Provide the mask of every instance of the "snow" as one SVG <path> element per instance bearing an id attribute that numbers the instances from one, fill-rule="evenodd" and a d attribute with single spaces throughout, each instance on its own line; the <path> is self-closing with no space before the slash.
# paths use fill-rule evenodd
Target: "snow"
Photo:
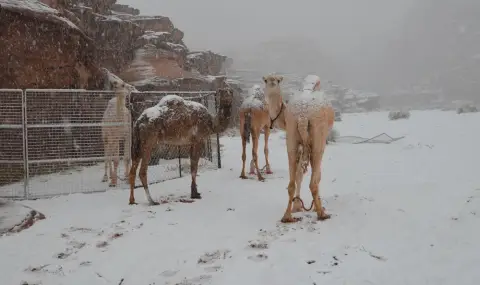
<path id="1" fill-rule="evenodd" d="M 76 30 L 80 30 L 76 25 L 67 19 L 60 15 L 59 11 L 50 7 L 42 2 L 35 0 L 0 0 L 0 7 L 9 9 L 20 10 L 27 10 L 34 13 L 43 14 L 47 14 L 56 19 L 65 23 L 71 28 Z"/>
<path id="2" fill-rule="evenodd" d="M 156 206 L 147 206 L 141 189 L 136 191 L 138 206 L 128 206 L 128 190 L 89 195 L 81 194 L 22 202 L 46 215 L 46 219 L 19 233 L 0 238 L 0 265 L 3 284 L 47 284 L 51 285 L 142 284 L 285 285 L 298 284 L 385 284 L 394 285 L 449 284 L 476 285 L 480 279 L 480 252 L 478 155 L 474 155 L 480 136 L 476 130 L 480 114 L 457 115 L 452 112 L 424 111 L 414 112 L 409 120 L 389 121 L 386 112 L 344 115 L 343 121 L 334 123 L 340 134 L 370 137 L 386 132 L 394 137 L 406 135 L 405 139 L 389 144 L 329 144 L 325 152 L 320 193 L 327 211 L 333 215 L 331 221 L 317 222 L 313 213 L 299 213 L 303 220 L 295 224 L 279 224 L 287 203 L 288 167 L 285 142 L 282 132 L 270 135 L 270 159 L 274 173 L 263 183 L 252 178 L 245 180 L 239 179 L 241 160 L 240 155 L 241 141 L 239 137 L 221 138 L 223 146 L 222 169 L 201 173 L 197 180 L 203 199 L 190 203 L 174 201 L 190 192 L 190 176 L 154 185 L 149 188 L 154 197 L 170 197 L 170 202 Z M 302 197 L 308 205 L 311 200 L 307 183 L 303 183 Z M 260 163 L 264 163 L 263 154 L 260 150 Z M 263 140 L 260 140 L 259 150 L 263 149 Z"/>
<path id="3" fill-rule="evenodd" d="M 177 95 L 165 95 L 156 105 L 151 107 L 144 110 L 137 120 L 138 122 L 142 118 L 146 116 L 149 120 L 149 121 L 153 121 L 160 117 L 164 114 L 169 111 L 169 105 L 184 104 L 194 110 L 200 111 L 204 110 L 208 112 L 206 107 L 200 103 L 190 100 L 186 100 L 181 97 Z"/>
<path id="4" fill-rule="evenodd" d="M 140 37 L 146 40 L 160 39 L 159 38 L 165 39 L 170 36 L 170 33 L 166 32 L 161 32 L 149 31 L 149 30 L 144 32 L 146 33 Z"/>
<path id="5" fill-rule="evenodd" d="M 249 91 L 248 96 L 242 103 L 241 108 L 262 108 L 267 104 L 265 100 L 265 96 L 263 91 L 260 85 L 256 84 L 252 86 L 252 87 Z"/>

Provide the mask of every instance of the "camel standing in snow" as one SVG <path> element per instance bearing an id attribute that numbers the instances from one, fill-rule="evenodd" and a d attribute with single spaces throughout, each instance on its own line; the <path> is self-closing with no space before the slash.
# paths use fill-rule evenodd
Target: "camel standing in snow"
<path id="1" fill-rule="evenodd" d="M 232 111 L 233 90 L 226 88 L 217 90 L 216 96 L 218 96 L 219 102 L 218 114 L 215 116 L 209 113 L 206 107 L 199 103 L 187 100 L 175 95 L 168 95 L 162 98 L 156 106 L 145 109 L 136 121 L 133 127 L 132 154 L 132 164 L 129 175 L 130 189 L 130 193 L 129 204 L 135 204 L 134 191 L 137 168 L 141 162 L 139 173 L 139 177 L 145 191 L 146 197 L 150 205 L 155 205 L 159 203 L 153 201 L 148 188 L 147 177 L 147 171 L 152 149 L 157 143 L 162 143 L 180 146 L 190 145 L 191 183 L 191 199 L 200 199 L 201 196 L 197 189 L 196 179 L 199 161 L 204 141 L 213 134 L 224 132 L 228 127 Z"/>
<path id="2" fill-rule="evenodd" d="M 304 85 L 303 92 L 292 96 L 286 108 L 285 114 L 286 122 L 286 134 L 289 169 L 289 176 L 288 193 L 289 197 L 287 209 L 281 221 L 285 223 L 298 221 L 292 217 L 292 211 L 297 212 L 302 210 L 302 203 L 300 199 L 300 193 L 303 177 L 310 163 L 312 173 L 309 187 L 312 195 L 314 207 L 316 211 L 319 220 L 329 219 L 330 215 L 326 213 L 322 205 L 319 195 L 319 186 L 321 178 L 321 165 L 322 159 L 326 145 L 326 139 L 330 130 L 332 129 L 334 121 L 334 111 L 331 104 L 323 92 L 319 92 L 320 86 L 320 80 L 318 76 L 312 75 L 308 75 L 304 81 Z"/>
<path id="3" fill-rule="evenodd" d="M 126 96 L 136 89 L 132 86 L 124 82 L 119 78 L 105 69 L 107 87 L 115 92 L 115 97 L 110 99 L 104 112 L 102 122 L 102 123 L 106 125 L 102 125 L 102 138 L 104 146 L 105 166 L 104 176 L 103 177 L 102 182 L 108 181 L 108 177 L 107 173 L 109 172 L 111 180 L 109 184 L 110 187 L 115 187 L 117 184 L 117 173 L 119 162 L 119 153 L 120 141 L 124 140 L 124 155 L 123 159 L 125 167 L 125 179 L 127 179 L 129 171 L 130 159 L 131 133 L 131 114 L 129 109 L 125 107 Z M 116 124 L 110 127 L 108 124 Z"/>
<path id="4" fill-rule="evenodd" d="M 262 78 L 265 83 L 265 93 L 261 90 L 260 86 L 256 85 L 252 87 L 252 93 L 245 100 L 242 104 L 239 111 L 240 123 L 240 132 L 242 140 L 242 169 L 240 178 L 247 179 L 245 174 L 246 152 L 246 145 L 250 140 L 250 133 L 252 137 L 252 158 L 250 164 L 250 174 L 255 174 L 256 169 L 258 181 L 264 181 L 264 177 L 261 175 L 258 164 L 258 143 L 261 130 L 264 129 L 264 140 L 265 138 L 264 152 L 266 163 L 265 167 L 267 174 L 272 174 L 269 161 L 269 157 L 268 141 L 270 133 L 270 129 L 275 125 L 282 129 L 285 129 L 284 110 L 284 104 L 281 96 L 280 83 L 283 79 L 283 76 L 270 75 Z"/>

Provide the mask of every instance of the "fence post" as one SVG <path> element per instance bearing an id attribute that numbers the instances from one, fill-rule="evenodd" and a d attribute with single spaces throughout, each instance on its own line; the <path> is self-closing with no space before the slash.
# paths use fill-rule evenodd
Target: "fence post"
<path id="1" fill-rule="evenodd" d="M 179 176 L 182 177 L 181 161 L 181 157 L 180 146 L 177 147 L 178 151 L 178 158 L 179 172 Z"/>
<path id="2" fill-rule="evenodd" d="M 22 90 L 22 127 L 23 149 L 24 171 L 24 199 L 28 199 L 29 197 L 28 188 L 29 190 L 29 174 L 28 151 L 28 139 L 27 116 L 27 92 L 26 90 Z"/>
<path id="3" fill-rule="evenodd" d="M 220 168 L 221 168 L 221 163 L 220 146 L 220 136 L 217 132 L 216 136 L 217 148 L 217 167 Z M 218 108 L 219 108 L 218 92 L 216 92 L 215 95 L 215 109 L 217 113 L 217 117 L 219 112 Z"/>

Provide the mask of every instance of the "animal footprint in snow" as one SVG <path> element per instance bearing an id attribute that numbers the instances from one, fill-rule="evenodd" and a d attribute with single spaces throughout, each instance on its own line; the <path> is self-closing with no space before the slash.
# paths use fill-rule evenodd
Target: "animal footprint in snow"
<path id="1" fill-rule="evenodd" d="M 252 241 L 249 241 L 249 247 L 255 249 L 268 249 L 269 247 L 269 245 L 267 241 L 254 240 L 250 240 Z"/>
<path id="2" fill-rule="evenodd" d="M 261 253 L 251 256 L 249 256 L 248 259 L 253 261 L 260 262 L 265 260 L 269 258 L 268 257 L 267 255 L 263 253 Z"/>
<path id="3" fill-rule="evenodd" d="M 167 271 L 163 271 L 160 275 L 164 277 L 172 277 L 176 275 L 179 271 L 180 270 L 165 270 Z"/>
<path id="4" fill-rule="evenodd" d="M 207 267 L 203 270 L 206 270 L 204 271 L 210 273 L 214 272 L 218 272 L 218 271 L 222 270 L 222 266 L 218 265 L 215 266 Z"/>
<path id="5" fill-rule="evenodd" d="M 231 258 L 230 251 L 231 250 L 219 250 L 212 252 L 208 252 L 203 255 L 198 259 L 197 263 L 200 264 L 209 264 L 213 263 L 217 260 Z"/>
<path id="6" fill-rule="evenodd" d="M 183 279 L 183 280 L 177 283 L 174 284 L 176 285 L 201 285 L 209 283 L 211 283 L 212 276 L 210 275 L 200 275 L 200 276 L 192 278 L 187 279 Z"/>

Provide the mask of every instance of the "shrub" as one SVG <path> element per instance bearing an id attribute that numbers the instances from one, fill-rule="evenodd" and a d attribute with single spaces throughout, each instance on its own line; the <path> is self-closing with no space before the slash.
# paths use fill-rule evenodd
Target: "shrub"
<path id="1" fill-rule="evenodd" d="M 389 120 L 407 119 L 410 117 L 410 112 L 408 111 L 390 111 L 388 115 Z"/>
<path id="2" fill-rule="evenodd" d="M 457 114 L 468 113 L 474 113 L 478 112 L 478 111 L 477 107 L 471 104 L 466 104 L 464 105 L 463 105 L 458 108 L 457 109 Z"/>

